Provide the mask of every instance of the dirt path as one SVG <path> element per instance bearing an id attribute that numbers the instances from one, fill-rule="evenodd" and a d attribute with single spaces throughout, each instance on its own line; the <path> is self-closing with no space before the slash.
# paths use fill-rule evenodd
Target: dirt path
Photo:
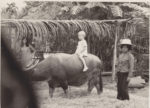
<path id="1" fill-rule="evenodd" d="M 40 108 L 148 108 L 148 94 L 146 98 L 146 96 L 136 95 L 136 93 L 130 93 L 130 101 L 121 101 L 116 99 L 116 90 L 105 88 L 102 94 L 98 96 L 95 89 L 94 88 L 91 94 L 87 94 L 86 90 L 87 88 L 87 86 L 85 85 L 78 88 L 76 87 L 70 87 L 69 92 L 69 98 L 65 98 L 64 95 L 63 91 L 61 88 L 57 88 L 54 94 L 54 98 L 51 99 L 49 96 L 48 86 L 47 83 L 43 83 L 43 82 L 41 83 L 36 83 L 35 86 L 37 93 L 38 98 L 39 100 L 39 104 Z M 137 92 L 138 93 L 140 90 Z M 145 90 L 144 91 L 145 93 Z"/>

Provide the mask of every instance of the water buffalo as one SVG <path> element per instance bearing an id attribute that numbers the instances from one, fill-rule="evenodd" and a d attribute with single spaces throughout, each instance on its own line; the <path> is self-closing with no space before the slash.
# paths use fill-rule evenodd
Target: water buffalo
<path id="1" fill-rule="evenodd" d="M 98 95 L 99 94 L 102 92 L 103 88 L 101 71 L 102 67 L 102 63 L 100 59 L 97 56 L 90 54 L 89 53 L 87 57 L 85 57 L 85 60 L 89 69 L 85 72 L 81 71 L 83 70 L 83 65 L 79 58 L 76 54 L 54 53 L 56 54 L 52 53 L 49 57 L 45 59 L 36 65 L 31 73 L 32 73 L 32 76 L 33 80 L 40 81 L 47 81 L 50 89 L 49 92 L 50 92 L 50 96 L 53 97 L 53 93 L 55 88 L 58 87 L 62 87 L 66 95 L 67 95 L 68 85 L 73 86 L 79 86 L 83 85 L 87 80 L 88 82 L 88 92 L 90 93 L 95 86 L 97 90 Z"/>

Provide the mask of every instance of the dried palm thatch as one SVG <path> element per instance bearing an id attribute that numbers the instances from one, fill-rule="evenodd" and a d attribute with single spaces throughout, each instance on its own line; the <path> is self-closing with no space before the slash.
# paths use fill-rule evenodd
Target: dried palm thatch
<path id="1" fill-rule="evenodd" d="M 36 21 L 30 20 L 3 20 L 2 23 L 4 24 L 8 24 L 12 25 L 16 27 L 16 42 L 20 42 L 21 43 L 23 37 L 25 37 L 29 40 L 30 44 L 31 42 L 35 42 L 35 46 L 37 50 L 43 51 L 45 52 L 46 41 L 49 42 L 50 47 L 51 51 L 59 51 L 67 53 L 74 53 L 77 43 L 77 35 L 78 31 L 82 30 L 86 32 L 87 36 L 86 39 L 88 43 L 89 48 L 89 52 L 94 54 L 98 56 L 104 61 L 104 65 L 106 66 L 110 66 L 111 62 L 110 61 L 112 58 L 113 49 L 114 45 L 115 31 L 116 26 L 115 21 L 102 21 L 98 20 L 93 21 L 87 20 L 34 20 Z M 140 22 L 139 21 L 139 20 L 135 22 L 134 20 L 126 21 L 125 19 L 123 22 L 125 21 L 125 27 L 124 24 L 120 22 L 120 29 L 121 27 L 123 32 L 124 30 L 124 35 L 120 35 L 119 39 L 120 38 L 124 37 L 128 37 L 130 38 L 134 36 L 135 32 L 136 23 Z M 16 50 L 19 50 L 18 46 Z"/>
<path id="2" fill-rule="evenodd" d="M 77 6 L 73 6 L 71 10 L 71 14 L 74 15 L 76 15 L 85 9 L 85 7 L 84 6 L 76 5 Z"/>
<path id="3" fill-rule="evenodd" d="M 122 18 L 123 16 L 123 12 L 121 8 L 119 6 L 115 5 L 109 5 L 109 8 L 112 15 L 112 17 L 117 18 Z"/>
<path id="4" fill-rule="evenodd" d="M 139 12 L 139 14 L 141 14 L 146 17 L 148 18 L 150 15 L 150 8 L 144 7 L 142 7 L 136 4 L 128 3 L 122 3 L 124 4 L 120 4 L 120 6 L 123 10 L 128 11 L 126 10 L 133 12 L 131 11 L 136 11 L 136 13 Z M 148 2 L 147 5 L 149 4 Z M 138 15 L 134 15 L 136 16 Z M 142 15 L 140 15 L 140 16 L 141 16 Z M 134 16 L 133 15 L 133 17 L 134 17 Z"/>
<path id="5" fill-rule="evenodd" d="M 93 8 L 98 7 L 102 8 L 107 9 L 107 5 L 106 7 L 103 3 L 97 2 L 89 2 L 85 5 L 80 5 L 80 4 L 73 6 L 71 10 L 71 14 L 76 15 L 82 12 L 86 9 L 90 9 Z"/>

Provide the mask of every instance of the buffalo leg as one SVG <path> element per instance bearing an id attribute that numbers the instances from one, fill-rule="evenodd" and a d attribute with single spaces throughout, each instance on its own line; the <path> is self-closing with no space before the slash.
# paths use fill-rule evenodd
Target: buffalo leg
<path id="1" fill-rule="evenodd" d="M 98 76 L 96 79 L 95 77 L 95 86 L 97 90 L 97 93 L 100 94 L 101 93 L 100 80 Z"/>
<path id="2" fill-rule="evenodd" d="M 94 83 L 92 79 L 90 81 L 89 79 L 88 86 L 88 93 L 92 93 L 91 92 L 94 87 Z"/>
<path id="3" fill-rule="evenodd" d="M 52 81 L 50 81 L 48 82 L 49 88 L 49 94 L 52 99 L 53 95 L 55 89 L 54 85 Z"/>
<path id="4" fill-rule="evenodd" d="M 68 82 L 66 81 L 61 81 L 61 86 L 63 89 L 66 96 L 67 98 L 68 96 Z"/>
<path id="5" fill-rule="evenodd" d="M 53 88 L 49 87 L 49 92 L 51 99 L 53 96 L 55 88 Z"/>
<path id="6" fill-rule="evenodd" d="M 103 84 L 101 70 L 99 76 L 98 74 L 98 79 L 97 83 L 98 89 L 96 90 L 100 90 L 97 92 L 102 93 L 103 91 Z M 97 87 L 96 86 L 96 88 L 97 88 Z"/>
<path id="7" fill-rule="evenodd" d="M 97 83 L 95 86 L 97 90 L 97 93 L 100 94 L 101 93 L 100 89 L 100 85 Z"/>

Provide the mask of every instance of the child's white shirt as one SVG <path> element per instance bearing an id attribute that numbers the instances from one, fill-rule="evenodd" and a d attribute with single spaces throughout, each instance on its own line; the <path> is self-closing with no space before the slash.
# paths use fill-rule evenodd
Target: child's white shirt
<path id="1" fill-rule="evenodd" d="M 78 45 L 75 53 L 80 55 L 83 56 L 87 56 L 88 51 L 86 50 L 88 50 L 87 45 L 87 44 L 86 40 L 82 40 L 78 42 Z"/>

